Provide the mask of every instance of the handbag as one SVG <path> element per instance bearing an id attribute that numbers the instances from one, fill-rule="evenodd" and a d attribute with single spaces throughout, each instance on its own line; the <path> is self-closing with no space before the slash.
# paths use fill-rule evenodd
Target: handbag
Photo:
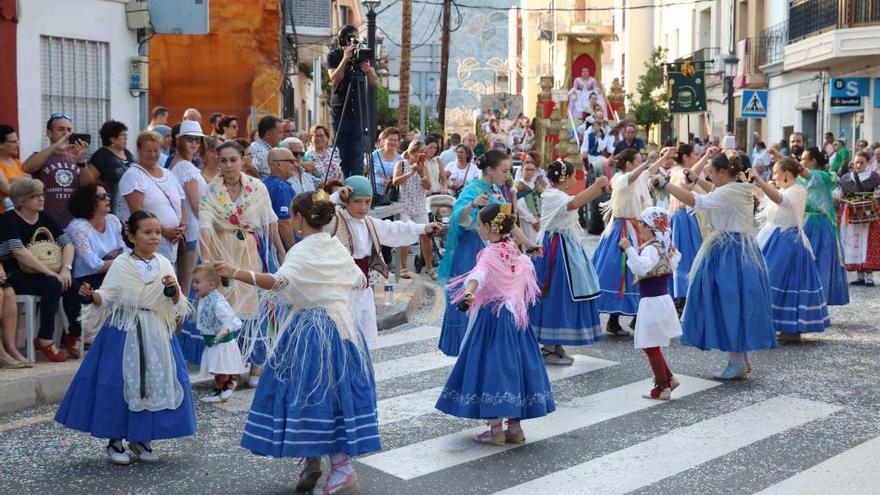
<path id="1" fill-rule="evenodd" d="M 56 242 L 53 235 L 48 228 L 41 226 L 35 230 L 30 242 L 26 247 L 37 260 L 54 273 L 60 273 L 62 266 L 62 248 Z M 39 273 L 38 271 L 29 269 L 22 264 L 21 269 L 27 273 Z M 45 240 L 37 240 L 38 234 L 43 234 L 49 239 Z"/>
<path id="2" fill-rule="evenodd" d="M 390 182 L 384 187 L 384 195 L 389 202 L 397 202 L 399 199 L 399 186 L 393 184 Z M 387 172 L 385 171 L 384 162 L 381 157 L 380 153 L 376 151 L 376 155 L 383 173 L 384 178 L 388 180 Z"/>

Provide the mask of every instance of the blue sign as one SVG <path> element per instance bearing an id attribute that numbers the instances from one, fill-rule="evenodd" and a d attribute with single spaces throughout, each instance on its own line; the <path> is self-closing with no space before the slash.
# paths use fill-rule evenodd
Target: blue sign
<path id="1" fill-rule="evenodd" d="M 880 108 L 880 78 L 874 79 L 873 103 L 873 108 Z"/>
<path id="2" fill-rule="evenodd" d="M 841 97 L 845 98 L 860 97 L 865 97 L 869 96 L 870 90 L 870 78 L 864 77 L 858 78 L 831 78 L 831 97 Z"/>
<path id="3" fill-rule="evenodd" d="M 767 110 L 768 94 L 767 90 L 743 90 L 742 95 L 741 117 L 746 118 L 767 118 Z"/>

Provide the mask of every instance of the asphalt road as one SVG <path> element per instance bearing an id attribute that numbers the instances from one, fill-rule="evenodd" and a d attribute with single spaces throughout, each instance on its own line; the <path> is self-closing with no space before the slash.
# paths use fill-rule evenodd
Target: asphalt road
<path id="1" fill-rule="evenodd" d="M 382 347 L 372 354 L 376 368 L 383 452 L 357 459 L 359 494 L 624 494 L 880 494 L 875 474 L 880 463 L 880 396 L 877 392 L 878 377 L 880 289 L 853 288 L 851 305 L 832 309 L 833 329 L 795 344 L 781 344 L 778 349 L 752 353 L 754 371 L 748 380 L 724 384 L 709 377 L 726 362 L 723 354 L 673 346 L 666 352 L 669 365 L 684 383 L 664 404 L 639 397 L 649 389 L 650 369 L 641 352 L 634 350 L 630 337 L 608 337 L 594 346 L 568 349 L 576 356 L 575 366 L 550 370 L 558 411 L 544 419 L 523 422 L 528 444 L 504 449 L 475 445 L 469 436 L 481 423 L 444 416 L 432 408 L 453 362 L 435 352 L 439 322 L 437 307 L 430 300 L 417 321 L 381 335 Z M 55 408 L 47 406 L 0 418 L 0 494 L 292 494 L 298 461 L 259 458 L 238 447 L 252 392 L 243 391 L 225 405 L 197 404 L 199 431 L 195 437 L 157 442 L 152 445 L 163 461 L 155 465 L 110 466 L 105 456 L 104 441 L 62 428 L 50 420 Z M 208 384 L 194 386 L 196 398 L 209 394 Z"/>

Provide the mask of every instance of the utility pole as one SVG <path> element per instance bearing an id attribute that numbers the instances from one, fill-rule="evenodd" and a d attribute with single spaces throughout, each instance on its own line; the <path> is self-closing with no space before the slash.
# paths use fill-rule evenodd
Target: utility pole
<path id="1" fill-rule="evenodd" d="M 401 49 L 400 58 L 400 88 L 399 109 L 398 128 L 405 134 L 409 129 L 409 100 L 410 78 L 411 43 L 412 5 L 412 0 L 402 0 L 402 7 Z"/>
<path id="2" fill-rule="evenodd" d="M 445 122 L 447 91 L 447 85 L 448 71 L 450 46 L 450 34 L 451 0 L 444 0 L 442 8 L 441 45 L 440 79 L 439 84 L 438 110 L 441 132 L 445 133 Z"/>

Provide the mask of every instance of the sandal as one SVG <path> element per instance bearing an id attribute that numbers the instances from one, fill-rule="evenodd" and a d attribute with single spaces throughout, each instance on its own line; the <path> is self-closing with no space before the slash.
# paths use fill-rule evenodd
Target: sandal
<path id="1" fill-rule="evenodd" d="M 412 276 L 408 269 L 402 269 L 400 273 L 400 278 L 405 279 L 412 279 Z"/>

